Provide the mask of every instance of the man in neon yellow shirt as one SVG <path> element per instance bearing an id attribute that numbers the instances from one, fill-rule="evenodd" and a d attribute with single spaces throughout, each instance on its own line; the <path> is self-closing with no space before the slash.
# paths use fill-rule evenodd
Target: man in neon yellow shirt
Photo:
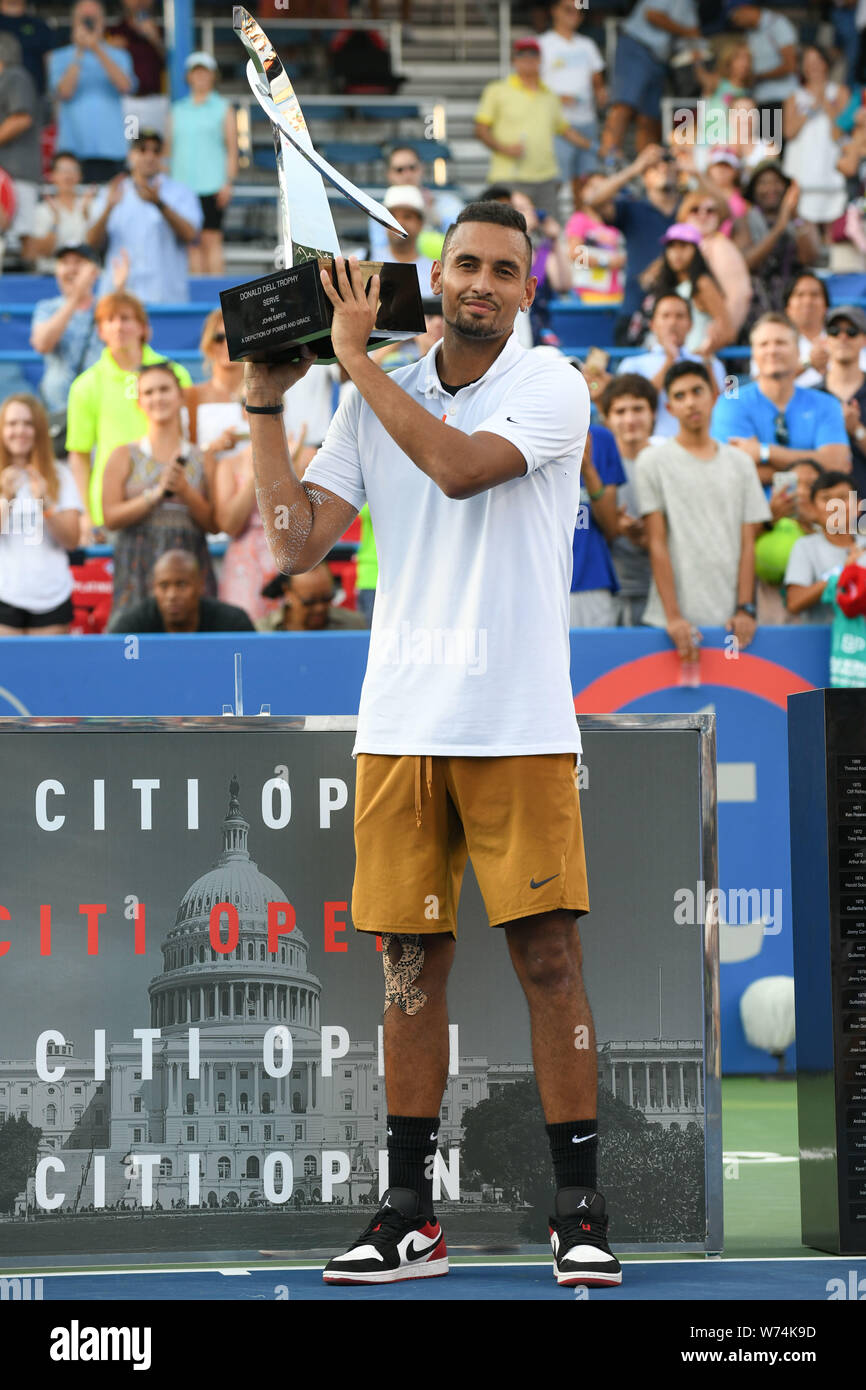
<path id="1" fill-rule="evenodd" d="M 75 379 L 69 391 L 66 447 L 71 468 L 83 499 L 88 503 L 90 522 L 82 520 L 82 545 L 92 540 L 93 527 L 103 525 L 102 498 L 102 479 L 107 459 L 115 447 L 141 439 L 147 433 L 147 421 L 137 402 L 137 372 L 141 366 L 162 359 L 149 345 L 150 326 L 144 306 L 136 297 L 126 292 L 115 292 L 103 296 L 97 303 L 94 316 L 97 330 L 105 348 L 98 361 Z M 191 376 L 181 365 L 171 364 L 182 386 L 191 385 Z"/>
<path id="2" fill-rule="evenodd" d="M 494 153 L 487 174 L 490 183 L 506 182 L 511 188 L 526 193 L 537 207 L 555 216 L 557 209 L 557 193 L 560 181 L 554 139 L 557 134 L 578 148 L 591 148 L 591 141 L 574 129 L 567 120 L 559 99 L 540 79 L 541 51 L 537 39 L 517 39 L 514 45 L 514 71 L 508 78 L 492 82 L 485 87 L 475 118 L 475 136 Z"/>

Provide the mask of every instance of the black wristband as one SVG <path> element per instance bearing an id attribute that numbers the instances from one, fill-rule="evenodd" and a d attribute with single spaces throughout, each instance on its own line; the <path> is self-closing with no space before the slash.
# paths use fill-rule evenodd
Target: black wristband
<path id="1" fill-rule="evenodd" d="M 244 402 L 244 410 L 249 414 L 276 415 L 284 414 L 284 407 L 283 403 L 272 406 L 257 406 L 249 405 Z"/>

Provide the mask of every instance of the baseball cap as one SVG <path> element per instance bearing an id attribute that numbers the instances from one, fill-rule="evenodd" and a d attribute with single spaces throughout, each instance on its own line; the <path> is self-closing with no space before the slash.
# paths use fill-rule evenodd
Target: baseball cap
<path id="1" fill-rule="evenodd" d="M 184 68 L 186 72 L 195 67 L 200 66 L 210 69 L 212 71 L 218 71 L 218 66 L 213 56 L 205 50 L 198 50 L 191 53 L 185 61 Z"/>
<path id="2" fill-rule="evenodd" d="M 708 161 L 709 165 L 713 165 L 725 163 L 736 169 L 741 168 L 741 161 L 738 155 L 734 151 L 724 147 L 713 150 Z"/>
<path id="3" fill-rule="evenodd" d="M 102 259 L 96 249 L 86 244 L 68 244 L 61 247 L 55 254 L 55 260 L 59 260 L 63 257 L 69 254 L 73 254 L 90 261 L 98 266 L 102 266 Z"/>
<path id="4" fill-rule="evenodd" d="M 855 305 L 847 306 L 834 306 L 827 314 L 825 318 L 825 326 L 829 327 L 832 323 L 842 320 L 848 320 L 861 333 L 866 333 L 866 315 L 862 309 Z"/>
<path id="5" fill-rule="evenodd" d="M 664 243 L 676 241 L 699 245 L 702 239 L 702 234 L 698 228 L 688 223 L 679 223 L 671 226 L 665 233 L 660 240 Z"/>
<path id="6" fill-rule="evenodd" d="M 390 210 L 396 207 L 412 209 L 423 216 L 425 209 L 423 195 L 415 185 L 392 185 L 387 188 L 383 201 L 385 207 Z"/>
<path id="7" fill-rule="evenodd" d="M 520 53 L 534 53 L 540 55 L 541 52 L 540 45 L 537 40 L 533 38 L 526 37 L 516 39 L 513 44 L 513 51 L 515 54 Z"/>

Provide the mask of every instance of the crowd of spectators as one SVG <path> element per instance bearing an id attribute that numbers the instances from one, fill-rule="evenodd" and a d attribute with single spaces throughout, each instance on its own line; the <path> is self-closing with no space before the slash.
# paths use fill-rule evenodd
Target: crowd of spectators
<path id="1" fill-rule="evenodd" d="M 759 624 L 837 622 L 845 567 L 860 559 L 859 503 L 866 485 L 866 52 L 860 33 L 829 52 L 774 8 L 728 4 L 705 37 L 695 0 L 639 1 L 620 25 L 612 72 L 573 0 L 554 0 L 536 34 L 515 40 L 511 74 L 484 87 L 475 110 L 475 135 L 490 153 L 484 197 L 510 202 L 524 217 L 533 248 L 534 304 L 514 329 L 525 348 L 562 350 L 550 308 L 557 299 L 615 312 L 614 350 L 586 349 L 574 363 L 589 383 L 593 409 L 573 551 L 571 621 L 576 627 L 645 625 L 666 629 L 688 672 L 696 663 L 701 627 L 723 625 L 745 647 Z M 204 308 L 200 381 L 152 344 L 148 306 L 187 301 L 189 276 L 224 271 L 222 228 L 238 175 L 237 124 L 212 54 L 196 51 L 185 64 L 189 95 L 171 105 L 166 95 L 164 33 L 153 0 L 123 0 L 111 25 L 99 0 L 80 0 L 71 11 L 70 42 L 61 46 L 24 0 L 0 0 L 0 192 L 0 236 L 23 267 L 55 275 L 58 293 L 35 304 L 30 344 L 44 359 L 38 395 L 9 395 L 0 416 L 0 633 L 69 630 L 72 583 L 68 552 L 103 539 L 114 545 L 111 631 L 318 630 L 372 621 L 377 574 L 373 521 L 362 512 L 353 607 L 343 607 L 343 572 L 323 565 L 307 576 L 274 576 L 256 501 L 240 364 L 230 361 L 221 310 Z M 405 239 L 371 221 L 368 256 L 415 264 L 425 302 L 426 333 L 375 356 L 388 371 L 436 348 L 443 322 L 430 292 L 430 270 L 462 201 L 456 190 L 428 183 L 418 144 L 397 142 L 387 152 L 384 203 L 408 233 Z M 338 367 L 316 367 L 286 397 L 286 428 L 295 468 L 303 475 L 347 386 Z M 695 120 L 663 124 L 663 93 L 678 95 Z M 854 271 L 849 303 L 831 301 L 827 278 Z M 26 536 L 33 509 L 45 511 L 38 545 Z M 215 567 L 208 541 L 217 535 L 225 550 Z"/>

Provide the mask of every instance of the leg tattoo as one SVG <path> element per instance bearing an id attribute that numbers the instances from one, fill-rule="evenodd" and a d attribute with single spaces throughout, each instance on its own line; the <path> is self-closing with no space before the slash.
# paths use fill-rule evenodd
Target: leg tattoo
<path id="1" fill-rule="evenodd" d="M 406 935 L 390 933 L 382 936 L 385 983 L 385 1012 L 395 1001 L 404 1014 L 414 1017 L 427 1002 L 427 994 L 413 983 L 423 971 L 425 960 L 423 938 L 420 934 Z M 391 956 L 391 945 L 398 942 L 402 951 L 395 963 Z"/>

